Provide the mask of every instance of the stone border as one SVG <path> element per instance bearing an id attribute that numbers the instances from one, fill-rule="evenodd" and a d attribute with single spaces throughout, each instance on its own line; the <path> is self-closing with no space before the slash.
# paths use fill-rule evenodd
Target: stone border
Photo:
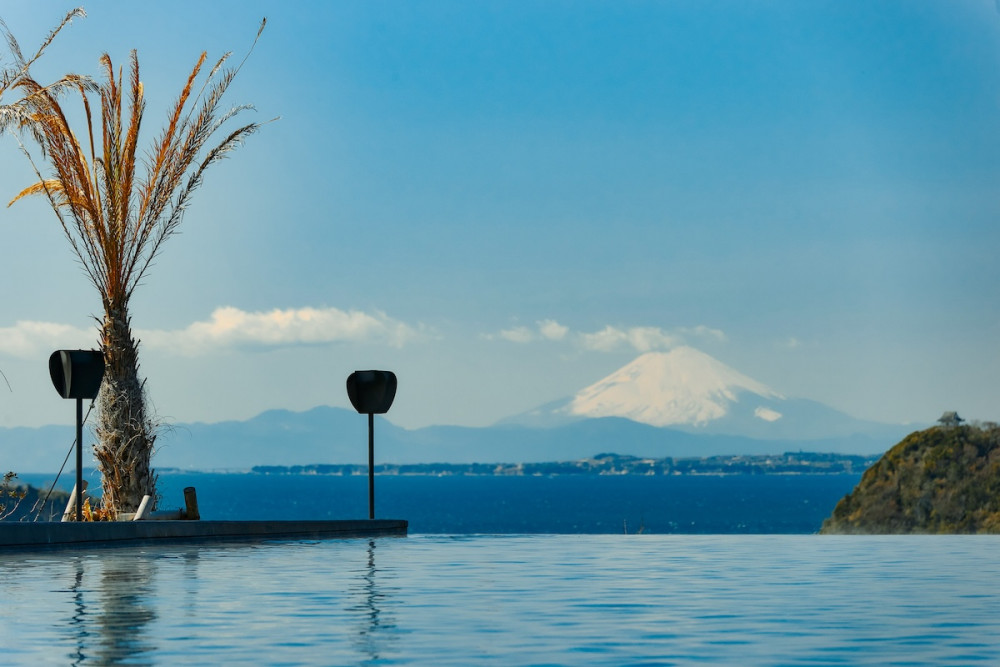
<path id="1" fill-rule="evenodd" d="M 118 545 L 157 544 L 177 542 L 257 541 L 280 539 L 320 539 L 391 536 L 407 536 L 408 524 L 406 520 L 381 519 L 377 520 L 231 521 L 201 521 L 179 520 L 121 522 L 82 522 L 0 523 L 0 551 L 11 549 L 86 547 Z"/>

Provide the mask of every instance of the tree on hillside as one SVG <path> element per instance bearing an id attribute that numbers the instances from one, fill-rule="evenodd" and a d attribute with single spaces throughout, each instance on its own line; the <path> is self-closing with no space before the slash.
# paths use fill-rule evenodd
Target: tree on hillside
<path id="1" fill-rule="evenodd" d="M 1000 533 L 1000 425 L 990 422 L 967 425 L 941 425 L 912 433 L 888 451 L 866 471 L 857 487 L 837 504 L 832 514 L 823 524 L 822 532 L 857 534 L 926 533 L 945 534 L 968 533 Z"/>
<path id="2" fill-rule="evenodd" d="M 112 512 L 133 512 L 147 493 L 156 498 L 156 476 L 150 464 L 156 435 L 147 405 L 144 382 L 139 375 L 138 342 L 132 335 L 129 308 L 134 292 L 167 239 L 177 230 L 192 194 L 202 182 L 205 170 L 239 145 L 261 125 L 254 122 L 228 130 L 217 144 L 214 138 L 230 120 L 251 107 L 221 108 L 222 98 L 247 58 L 234 68 L 227 67 L 229 53 L 220 58 L 198 84 L 208 54 L 202 52 L 168 116 L 168 122 L 145 155 L 135 160 L 145 106 L 137 53 L 130 53 L 127 82 L 106 53 L 100 59 L 103 81 L 92 90 L 84 85 L 76 87 L 87 122 L 80 136 L 71 129 L 57 91 L 42 87 L 27 74 L 28 61 L 21 60 L 25 72 L 13 85 L 21 90 L 31 129 L 50 171 L 47 178 L 27 152 L 39 180 L 16 196 L 9 204 L 31 194 L 47 197 L 77 258 L 101 296 L 104 314 L 99 335 L 107 371 L 98 397 L 95 453 L 102 476 L 104 508 Z M 99 97 L 100 124 L 95 133 L 91 97 Z M 253 45 L 265 27 L 263 20 Z"/>

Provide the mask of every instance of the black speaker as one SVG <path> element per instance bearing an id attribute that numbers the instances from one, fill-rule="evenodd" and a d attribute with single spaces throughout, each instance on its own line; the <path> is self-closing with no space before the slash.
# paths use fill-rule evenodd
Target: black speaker
<path id="1" fill-rule="evenodd" d="M 388 371 L 372 370 L 354 371 L 347 379 L 347 392 L 352 405 L 361 414 L 385 414 L 389 409 L 393 402 L 397 387 L 397 379 L 394 373 Z"/>
<path id="2" fill-rule="evenodd" d="M 96 399 L 103 377 L 105 366 L 102 352 L 93 350 L 57 350 L 49 357 L 49 371 L 52 382 L 56 390 L 64 399 Z"/>

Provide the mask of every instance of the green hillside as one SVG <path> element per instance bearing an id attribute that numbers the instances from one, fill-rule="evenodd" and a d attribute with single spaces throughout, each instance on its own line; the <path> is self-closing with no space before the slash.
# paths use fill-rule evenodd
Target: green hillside
<path id="1" fill-rule="evenodd" d="M 1000 426 L 993 423 L 971 425 L 939 426 L 913 433 L 891 449 L 865 473 L 855 490 L 840 501 L 821 529 L 823 533 L 872 534 L 927 533 L 947 534 L 958 533 L 1000 533 Z"/>

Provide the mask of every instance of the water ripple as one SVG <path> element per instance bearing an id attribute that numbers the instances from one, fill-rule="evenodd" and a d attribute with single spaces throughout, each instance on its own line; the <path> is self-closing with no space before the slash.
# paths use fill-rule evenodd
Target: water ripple
<path id="1" fill-rule="evenodd" d="M 1000 538 L 966 537 L 680 536 L 421 536 L 397 539 L 265 543 L 253 546 L 132 548 L 83 552 L 0 556 L 0 635 L 6 664 L 184 664 L 589 665 L 728 663 L 771 665 L 1000 663 L 1000 597 L 996 554 Z"/>

